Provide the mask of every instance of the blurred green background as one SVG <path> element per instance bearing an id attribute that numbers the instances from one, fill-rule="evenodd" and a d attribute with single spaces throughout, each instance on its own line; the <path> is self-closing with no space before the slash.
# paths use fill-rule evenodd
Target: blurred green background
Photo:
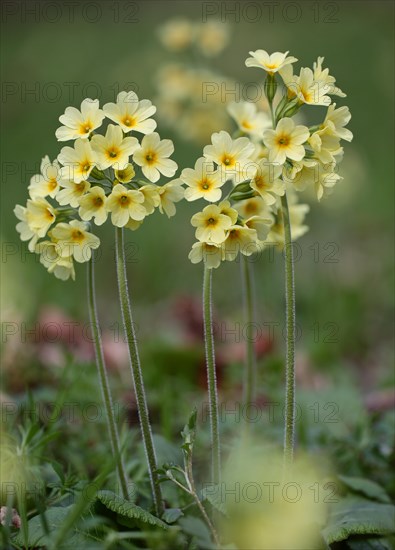
<path id="1" fill-rule="evenodd" d="M 115 99 L 118 90 L 134 89 L 141 98 L 155 98 L 158 70 L 177 57 L 166 51 L 158 40 L 157 29 L 166 20 L 179 15 L 200 23 L 205 9 L 217 12 L 207 20 L 223 17 L 231 32 L 230 43 L 223 53 L 212 60 L 212 66 L 222 74 L 245 83 L 258 81 L 262 74 L 243 65 L 249 50 L 288 51 L 299 59 L 298 65 L 310 66 L 320 54 L 348 98 L 336 102 L 351 107 L 354 142 L 345 144 L 345 156 L 339 171 L 344 178 L 331 197 L 320 204 L 310 198 L 311 208 L 307 221 L 311 231 L 299 241 L 301 256 L 296 263 L 297 315 L 302 334 L 297 346 L 301 370 L 307 362 L 309 373 L 322 372 L 329 381 L 348 376 L 364 391 L 392 386 L 393 233 L 393 15 L 393 2 L 297 2 L 298 12 L 272 3 L 273 18 L 264 3 L 252 3 L 248 13 L 243 8 L 245 2 L 82 2 L 69 13 L 65 3 L 59 3 L 60 13 L 40 2 L 40 11 L 32 15 L 17 1 L 3 10 L 2 57 L 3 96 L 2 101 L 2 297 L 3 321 L 26 322 L 31 328 L 45 305 L 52 305 L 79 322 L 87 321 L 84 266 L 78 266 L 76 282 L 63 283 L 50 276 L 18 238 L 13 210 L 16 203 L 25 204 L 30 176 L 37 172 L 43 155 L 55 158 L 61 148 L 54 135 L 59 117 L 68 105 L 78 106 L 86 96 L 99 97 L 101 104 Z M 183 342 L 182 330 L 174 320 L 174 309 L 180 297 L 200 299 L 202 267 L 190 264 L 187 256 L 194 239 L 189 219 L 197 209 L 196 203 L 181 203 L 176 216 L 169 220 L 158 213 L 146 221 L 140 231 L 127 234 L 132 253 L 128 265 L 136 321 L 139 325 L 142 351 L 148 355 L 158 342 L 166 348 Z M 281 254 L 263 256 L 255 265 L 256 287 L 256 309 L 258 322 L 284 323 L 283 270 Z M 120 318 L 117 300 L 112 229 L 108 224 L 96 231 L 104 242 L 97 268 L 98 301 L 105 330 Z M 214 275 L 215 308 L 219 317 L 231 323 L 243 320 L 239 263 L 224 264 Z M 194 144 L 159 124 L 160 136 L 172 138 L 176 147 L 173 157 L 182 168 L 193 165 L 203 146 Z M 159 388 L 164 354 L 146 364 L 147 376 Z M 280 356 L 284 342 L 280 331 L 275 332 L 274 353 Z M 28 358 L 21 356 L 13 368 L 28 370 Z M 230 9 L 237 4 L 242 15 L 237 22 Z M 334 343 L 326 340 L 333 326 L 336 334 Z M 184 371 L 189 369 L 188 358 L 179 360 Z M 260 15 L 252 5 L 261 7 Z"/>

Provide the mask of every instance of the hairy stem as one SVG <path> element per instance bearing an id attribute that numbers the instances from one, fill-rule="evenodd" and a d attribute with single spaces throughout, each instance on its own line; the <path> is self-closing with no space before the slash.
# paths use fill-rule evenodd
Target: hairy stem
<path id="1" fill-rule="evenodd" d="M 212 474 L 214 483 L 220 483 L 220 447 L 217 386 L 216 378 L 215 357 L 212 317 L 212 270 L 204 267 L 203 294 L 203 305 L 204 331 L 206 358 L 207 374 L 209 401 L 212 453 Z"/>
<path id="2" fill-rule="evenodd" d="M 106 412 L 108 428 L 112 450 L 116 465 L 122 494 L 125 499 L 128 499 L 128 491 L 127 478 L 120 450 L 120 445 L 118 432 L 110 388 L 105 364 L 97 311 L 95 289 L 94 266 L 94 258 L 92 257 L 88 264 L 88 275 L 87 279 L 89 315 L 92 328 L 97 369 L 102 396 Z"/>
<path id="3" fill-rule="evenodd" d="M 148 409 L 143 380 L 135 331 L 132 316 L 131 306 L 128 289 L 124 245 L 124 232 L 123 228 L 116 228 L 116 256 L 118 287 L 125 334 L 128 345 L 130 363 L 142 436 L 147 462 L 155 510 L 157 515 L 160 515 L 163 510 L 163 505 L 160 487 L 158 483 L 156 456 L 151 429 Z"/>
<path id="4" fill-rule="evenodd" d="M 285 408 L 284 458 L 284 468 L 286 472 L 293 462 L 295 429 L 295 299 L 294 268 L 293 249 L 291 233 L 291 225 L 287 197 L 286 192 L 282 198 L 282 213 L 284 229 L 284 234 L 285 246 L 284 250 L 285 260 L 285 285 L 286 307 L 286 385 Z"/>
<path id="5" fill-rule="evenodd" d="M 246 365 L 244 381 L 244 404 L 247 405 L 253 402 L 255 397 L 256 374 L 255 367 L 255 359 L 254 342 L 246 330 Z M 248 327 L 252 327 L 254 320 L 253 291 L 253 279 L 252 266 L 248 260 L 247 257 L 243 256 L 243 282 L 244 290 L 245 312 L 245 320 Z"/>

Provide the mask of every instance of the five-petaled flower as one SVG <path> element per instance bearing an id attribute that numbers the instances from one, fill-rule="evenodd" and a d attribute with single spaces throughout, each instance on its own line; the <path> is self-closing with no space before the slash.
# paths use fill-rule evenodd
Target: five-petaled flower
<path id="1" fill-rule="evenodd" d="M 56 136 L 59 141 L 66 141 L 79 138 L 84 139 L 88 138 L 94 130 L 101 126 L 105 115 L 99 107 L 99 100 L 94 100 L 87 98 L 82 101 L 80 111 L 74 107 L 67 107 L 64 114 L 59 117 L 59 120 L 63 125 L 56 130 Z"/>
<path id="2" fill-rule="evenodd" d="M 161 140 L 158 133 L 154 133 L 147 135 L 142 139 L 141 144 L 137 147 L 133 157 L 134 162 L 142 168 L 142 172 L 150 181 L 154 183 L 159 180 L 161 174 L 167 177 L 173 177 L 177 169 L 177 164 L 173 160 L 169 159 L 170 155 L 174 152 L 174 146 L 171 140 L 167 139 Z"/>
<path id="3" fill-rule="evenodd" d="M 182 171 L 180 178 L 188 187 L 185 191 L 185 197 L 187 201 L 194 201 L 198 199 L 203 198 L 209 202 L 217 202 L 221 197 L 222 193 L 221 188 L 225 182 L 222 180 L 220 171 L 215 168 L 214 163 L 204 158 L 200 158 L 196 161 L 194 169 L 187 168 Z"/>
<path id="4" fill-rule="evenodd" d="M 58 161 L 64 166 L 61 169 L 61 179 L 72 180 L 79 184 L 82 180 L 87 180 L 90 174 L 97 162 L 97 155 L 93 150 L 90 142 L 85 139 L 77 139 L 74 144 L 74 147 L 64 146 L 58 156 Z"/>
<path id="5" fill-rule="evenodd" d="M 232 225 L 232 221 L 230 217 L 222 213 L 220 207 L 216 205 L 209 205 L 204 208 L 202 212 L 196 213 L 191 219 L 191 224 L 197 228 L 195 233 L 197 240 L 216 244 L 220 244 L 225 241 L 228 231 Z"/>
<path id="6" fill-rule="evenodd" d="M 132 131 L 139 132 L 143 134 L 149 134 L 153 132 L 158 124 L 150 117 L 156 113 L 156 107 L 148 100 L 139 100 L 137 95 L 132 91 L 127 92 L 123 91 L 118 94 L 116 103 L 108 103 L 103 106 L 103 110 L 107 118 L 119 125 L 125 133 Z"/>
<path id="7" fill-rule="evenodd" d="M 129 158 L 138 147 L 138 140 L 134 137 L 123 137 L 122 127 L 109 124 L 107 128 L 106 135 L 104 136 L 98 134 L 93 136 L 91 143 L 92 143 L 92 148 L 97 155 L 97 165 L 100 170 L 104 170 L 110 167 L 119 170 L 125 170 L 129 163 Z"/>
<path id="8" fill-rule="evenodd" d="M 100 244 L 100 240 L 98 237 L 87 231 L 87 224 L 78 220 L 73 220 L 68 223 L 62 222 L 58 224 L 51 230 L 50 235 L 51 238 L 57 245 L 56 251 L 59 256 L 63 258 L 70 258 L 72 255 L 78 263 L 82 263 L 91 260 L 92 249 L 97 249 Z"/>
<path id="9" fill-rule="evenodd" d="M 308 128 L 302 125 L 296 125 L 291 118 L 286 117 L 281 119 L 278 123 L 275 130 L 266 130 L 263 136 L 263 141 L 269 151 L 269 160 L 275 163 L 284 164 L 287 158 L 297 161 L 301 160 L 305 154 L 305 150 L 303 145 L 308 139 L 310 134 Z"/>
<path id="10" fill-rule="evenodd" d="M 252 57 L 247 58 L 245 62 L 247 67 L 254 67 L 261 68 L 268 72 L 269 74 L 273 74 L 277 72 L 285 66 L 292 63 L 296 62 L 298 60 L 296 58 L 291 56 L 287 57 L 289 52 L 288 51 L 284 53 L 279 52 L 275 52 L 270 55 L 265 50 L 260 49 L 248 52 Z"/>
<path id="11" fill-rule="evenodd" d="M 146 215 L 146 210 L 143 205 L 145 199 L 144 194 L 137 190 L 129 190 L 121 184 L 116 184 L 111 193 L 107 199 L 106 206 L 107 210 L 111 213 L 111 220 L 113 224 L 118 227 L 122 227 L 127 224 L 130 218 L 136 221 L 142 221 Z"/>

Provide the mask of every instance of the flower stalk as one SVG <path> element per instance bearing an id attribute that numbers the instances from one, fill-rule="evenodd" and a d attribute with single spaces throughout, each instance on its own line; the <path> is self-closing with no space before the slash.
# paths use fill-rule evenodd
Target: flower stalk
<path id="1" fill-rule="evenodd" d="M 284 233 L 285 279 L 286 315 L 286 385 L 285 408 L 284 456 L 284 470 L 287 471 L 292 466 L 294 451 L 295 425 L 295 323 L 296 319 L 295 306 L 294 260 L 290 217 L 286 192 L 282 198 L 282 213 L 284 229 Z"/>
<path id="2" fill-rule="evenodd" d="M 128 291 L 127 278 L 124 244 L 124 232 L 123 228 L 116 228 L 116 259 L 118 286 L 121 309 L 126 339 L 128 345 L 130 364 L 135 394 L 144 448 L 148 465 L 148 471 L 150 480 L 155 511 L 158 516 L 163 512 L 163 505 L 161 491 L 158 481 L 157 470 L 157 462 L 150 423 L 149 414 L 144 386 L 136 336 L 132 316 L 131 304 Z"/>
<path id="3" fill-rule="evenodd" d="M 101 392 L 106 412 L 107 421 L 112 451 L 116 465 L 121 490 L 123 498 L 128 499 L 128 490 L 127 477 L 121 454 L 119 436 L 115 418 L 112 397 L 105 364 L 96 303 L 94 268 L 94 257 L 88 263 L 88 274 L 87 278 L 88 296 L 88 302 L 90 321 L 91 322 L 97 368 Z"/>
<path id="4" fill-rule="evenodd" d="M 220 473 L 221 469 L 220 462 L 220 439 L 219 432 L 218 399 L 215 360 L 215 355 L 213 331 L 212 306 L 212 269 L 204 267 L 203 294 L 203 304 L 204 332 L 206 359 L 208 388 L 212 451 L 212 470 L 213 482 L 217 484 L 220 483 Z"/>
<path id="5" fill-rule="evenodd" d="M 256 375 L 255 355 L 253 339 L 249 336 L 247 331 L 246 336 L 246 364 L 244 382 L 244 404 L 247 406 L 254 401 L 255 397 Z M 245 317 L 247 326 L 252 327 L 254 320 L 253 289 L 253 278 L 252 267 L 247 257 L 243 255 L 243 277 L 245 312 Z"/>

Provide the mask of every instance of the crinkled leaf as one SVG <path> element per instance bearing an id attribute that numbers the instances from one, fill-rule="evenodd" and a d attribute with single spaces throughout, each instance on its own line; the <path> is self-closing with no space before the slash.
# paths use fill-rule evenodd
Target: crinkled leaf
<path id="1" fill-rule="evenodd" d="M 196 517 L 192 516 L 185 516 L 180 519 L 179 523 L 184 533 L 194 537 L 198 546 L 203 548 L 207 550 L 216 548 L 212 544 L 209 531 L 205 523 L 200 519 Z"/>
<path id="2" fill-rule="evenodd" d="M 55 507 L 48 509 L 45 513 L 49 531 L 49 536 L 46 535 L 43 527 L 40 515 L 35 516 L 28 521 L 28 528 L 29 532 L 28 539 L 29 548 L 44 547 L 49 544 L 50 536 L 52 533 L 56 534 L 67 517 L 73 506 L 66 507 Z M 81 532 L 74 530 L 70 532 L 70 536 L 62 543 L 62 549 L 73 548 L 93 548 L 87 545 L 88 541 Z M 14 543 L 23 546 L 24 544 L 23 534 L 21 530 L 14 539 Z"/>
<path id="3" fill-rule="evenodd" d="M 378 537 L 373 538 L 358 537 L 360 538 L 355 537 L 347 541 L 348 547 L 352 550 L 393 550 L 395 547 L 395 538 L 388 539 L 390 538 Z"/>
<path id="4" fill-rule="evenodd" d="M 201 492 L 201 496 L 202 500 L 207 500 L 215 509 L 221 513 L 226 516 L 227 514 L 226 506 L 225 502 L 221 498 L 221 493 L 220 489 L 218 485 L 212 485 L 203 488 Z"/>
<path id="5" fill-rule="evenodd" d="M 97 493 L 97 499 L 108 509 L 120 515 L 131 519 L 135 519 L 146 523 L 166 529 L 168 528 L 164 522 L 139 506 L 118 496 L 114 492 L 103 490 Z"/>
<path id="6" fill-rule="evenodd" d="M 391 499 L 383 488 L 378 484 L 370 480 L 365 478 L 353 477 L 338 475 L 339 480 L 343 483 L 354 492 L 360 493 L 369 498 L 385 503 L 390 503 Z"/>
<path id="7" fill-rule="evenodd" d="M 395 532 L 395 507 L 392 505 L 378 503 L 362 499 L 350 498 L 345 498 L 332 506 L 327 526 L 323 529 L 322 534 L 327 544 L 345 540 L 352 535 L 383 535 L 390 534 Z"/>

